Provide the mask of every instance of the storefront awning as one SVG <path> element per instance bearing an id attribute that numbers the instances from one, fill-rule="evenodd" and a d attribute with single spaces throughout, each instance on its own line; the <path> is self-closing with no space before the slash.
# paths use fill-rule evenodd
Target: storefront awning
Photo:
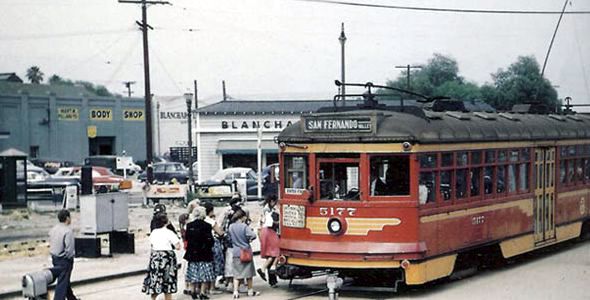
<path id="1" fill-rule="evenodd" d="M 257 140 L 220 140 L 218 143 L 216 153 L 230 154 L 228 153 L 237 154 L 245 153 L 249 154 L 252 153 L 256 153 L 257 149 Z M 263 140 L 261 146 L 262 151 L 265 153 L 269 153 L 278 152 L 279 146 L 273 141 L 267 140 Z"/>

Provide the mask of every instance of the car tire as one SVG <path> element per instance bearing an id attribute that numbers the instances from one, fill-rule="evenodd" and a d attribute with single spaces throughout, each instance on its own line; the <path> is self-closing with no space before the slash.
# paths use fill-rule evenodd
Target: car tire
<path id="1" fill-rule="evenodd" d="M 107 193 L 108 191 L 107 187 L 103 185 L 102 185 L 98 187 L 97 192 L 98 193 Z"/>

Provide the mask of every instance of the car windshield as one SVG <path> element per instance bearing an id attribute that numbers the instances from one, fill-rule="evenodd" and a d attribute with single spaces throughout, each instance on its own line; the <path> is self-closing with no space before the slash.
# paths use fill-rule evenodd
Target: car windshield
<path id="1" fill-rule="evenodd" d="M 166 165 L 154 165 L 153 171 L 156 172 L 164 172 L 166 167 Z"/>
<path id="2" fill-rule="evenodd" d="M 166 166 L 166 171 L 169 172 L 181 171 L 184 170 L 184 166 L 181 164 L 170 164 Z"/>
<path id="3" fill-rule="evenodd" d="M 103 172 L 105 175 L 112 176 L 110 175 L 115 175 L 110 169 L 106 169 L 106 167 Z"/>
<path id="4" fill-rule="evenodd" d="M 249 170 L 246 175 L 246 179 L 257 179 L 257 173 L 255 171 L 251 170 Z"/>

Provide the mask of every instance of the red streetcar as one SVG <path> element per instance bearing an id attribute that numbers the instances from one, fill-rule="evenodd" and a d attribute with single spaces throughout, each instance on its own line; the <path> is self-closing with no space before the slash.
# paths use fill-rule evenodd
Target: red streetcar
<path id="1" fill-rule="evenodd" d="M 590 232 L 590 116 L 580 114 L 465 112 L 462 102 L 440 101 L 429 105 L 430 109 L 414 106 L 386 106 L 375 101 L 370 91 L 365 100 L 357 106 L 337 106 L 302 116 L 301 121 L 285 129 L 278 137 L 280 148 L 281 257 L 278 273 L 283 279 L 311 277 L 315 271 L 336 271 L 339 275 L 361 278 L 375 275 L 394 284 L 401 282 L 410 285 L 421 284 L 451 275 L 455 271 L 474 266 L 493 256 L 508 258 L 543 247 L 578 237 L 584 232 Z"/>

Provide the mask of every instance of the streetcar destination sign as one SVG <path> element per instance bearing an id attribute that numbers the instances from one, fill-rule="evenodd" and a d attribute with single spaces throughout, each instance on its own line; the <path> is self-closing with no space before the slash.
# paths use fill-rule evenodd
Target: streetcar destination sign
<path id="1" fill-rule="evenodd" d="M 372 125 L 372 121 L 370 117 L 346 117 L 332 118 L 316 117 L 314 118 L 306 118 L 304 121 L 305 127 L 305 131 L 310 132 L 371 132 L 373 127 Z"/>

